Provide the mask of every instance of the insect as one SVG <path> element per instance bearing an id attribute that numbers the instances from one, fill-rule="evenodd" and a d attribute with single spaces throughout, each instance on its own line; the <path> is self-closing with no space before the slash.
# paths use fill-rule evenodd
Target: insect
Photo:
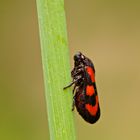
<path id="1" fill-rule="evenodd" d="M 72 71 L 71 70 L 71 75 L 73 79 L 72 83 L 71 83 L 67 86 L 63 88 L 65 89 L 71 87 L 73 84 L 74 86 L 73 91 L 74 97 L 73 95 L 73 100 L 72 111 L 74 110 L 75 106 L 80 115 L 82 116 L 84 120 L 92 124 L 96 122 L 100 117 L 100 110 L 99 103 L 96 86 L 95 77 L 95 71 L 94 66 L 91 60 L 85 56 L 80 52 L 78 52 L 78 53 L 74 55 L 74 67 Z"/>

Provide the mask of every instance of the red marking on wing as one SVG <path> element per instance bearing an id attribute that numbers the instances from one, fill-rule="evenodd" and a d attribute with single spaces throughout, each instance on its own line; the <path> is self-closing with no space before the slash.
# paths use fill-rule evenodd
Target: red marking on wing
<path id="1" fill-rule="evenodd" d="M 91 104 L 86 104 L 85 107 L 92 116 L 95 116 L 98 110 L 98 96 L 96 96 L 96 102 L 95 106 L 89 105 Z"/>
<path id="2" fill-rule="evenodd" d="M 91 96 L 95 93 L 95 91 L 93 85 L 87 85 L 86 88 L 86 95 Z"/>
<path id="3" fill-rule="evenodd" d="M 88 66 L 86 69 L 91 78 L 92 82 L 95 82 L 95 74 L 92 68 Z"/>

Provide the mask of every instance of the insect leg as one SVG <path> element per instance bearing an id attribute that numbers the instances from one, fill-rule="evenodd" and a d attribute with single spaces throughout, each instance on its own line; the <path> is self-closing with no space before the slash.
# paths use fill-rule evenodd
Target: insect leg
<path id="1" fill-rule="evenodd" d="M 66 89 L 72 86 L 76 81 L 74 81 L 67 86 L 62 89 Z"/>
<path id="2" fill-rule="evenodd" d="M 71 87 L 74 83 L 76 87 L 77 84 L 76 84 L 78 80 L 82 78 L 80 75 L 77 79 L 76 79 L 71 83 L 67 86 L 62 89 L 65 89 Z"/>
<path id="3" fill-rule="evenodd" d="M 83 71 L 84 71 L 84 68 L 80 67 L 79 68 L 75 68 L 71 73 L 72 77 L 74 77 L 78 75 Z"/>
<path id="4" fill-rule="evenodd" d="M 73 96 L 73 100 L 72 107 L 72 111 L 74 111 L 75 107 L 75 96 Z"/>
<path id="5" fill-rule="evenodd" d="M 75 83 L 73 90 L 73 95 L 75 91 L 77 85 Z"/>

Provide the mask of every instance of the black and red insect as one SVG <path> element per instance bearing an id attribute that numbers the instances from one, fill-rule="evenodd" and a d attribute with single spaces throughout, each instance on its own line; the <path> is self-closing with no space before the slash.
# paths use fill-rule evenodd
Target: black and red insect
<path id="1" fill-rule="evenodd" d="M 73 112 L 75 105 L 77 109 L 77 110 L 84 120 L 92 124 L 96 122 L 99 119 L 100 115 L 99 99 L 98 98 L 96 86 L 95 79 L 95 71 L 94 66 L 91 60 L 85 56 L 80 52 L 78 52 L 78 53 L 74 55 L 74 67 L 72 71 L 71 70 L 71 75 L 73 79 L 72 83 L 65 87 L 63 88 L 65 89 L 72 86 L 74 83 L 73 94 L 74 94 L 73 99 L 73 103 L 72 110 Z"/>

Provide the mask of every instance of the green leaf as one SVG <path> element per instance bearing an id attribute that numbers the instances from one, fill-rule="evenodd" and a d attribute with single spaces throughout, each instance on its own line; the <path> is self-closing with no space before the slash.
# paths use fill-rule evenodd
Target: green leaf
<path id="1" fill-rule="evenodd" d="M 67 85 L 71 82 L 70 73 L 70 68 L 69 55 L 67 39 L 66 25 L 64 8 L 64 4 L 63 0 L 36 0 L 37 4 L 38 19 L 40 36 L 41 48 L 42 61 L 44 78 L 45 90 L 45 95 L 47 104 L 48 118 L 49 125 L 50 135 L 51 140 L 75 140 L 76 138 L 75 134 L 75 130 L 73 118 L 73 112 L 71 111 L 72 105 L 72 90 L 70 89 L 63 90 L 63 87 Z"/>

